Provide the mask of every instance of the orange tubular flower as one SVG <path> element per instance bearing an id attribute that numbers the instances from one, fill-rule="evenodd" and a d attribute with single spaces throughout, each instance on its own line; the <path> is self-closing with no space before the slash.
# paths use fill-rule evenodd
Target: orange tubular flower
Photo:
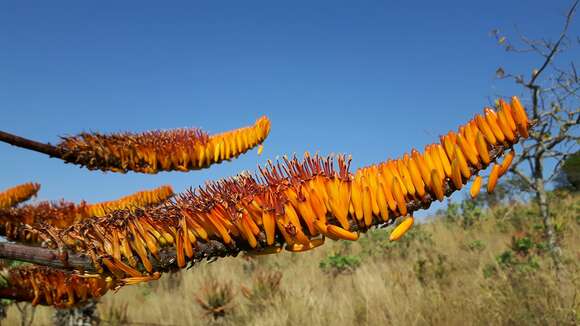
<path id="1" fill-rule="evenodd" d="M 40 185 L 36 183 L 25 183 L 20 185 L 10 188 L 4 191 L 0 192 L 0 209 L 6 209 L 14 206 L 20 203 L 28 200 L 37 194 L 40 188 Z"/>
<path id="2" fill-rule="evenodd" d="M 34 305 L 50 305 L 61 308 L 67 308 L 86 301 L 90 299 L 97 298 L 103 295 L 110 289 L 114 288 L 111 278 L 103 278 L 97 275 L 90 276 L 69 273 L 41 266 L 20 266 L 3 271 L 3 276 L 7 284 L 0 289 L 0 297 L 11 299 L 18 301 L 25 301 L 30 302 Z"/>
<path id="3" fill-rule="evenodd" d="M 64 137 L 61 143 L 57 145 L 61 158 L 67 162 L 85 166 L 89 169 L 124 173 L 130 171 L 153 174 L 163 171 L 187 171 L 205 168 L 211 165 L 234 158 L 263 142 L 269 133 L 270 127 L 270 122 L 265 116 L 256 121 L 254 125 L 214 135 L 210 135 L 198 129 L 178 129 L 163 131 L 153 131 L 136 134 L 124 133 L 105 135 L 94 133 L 83 133 L 79 135 L 70 137 Z"/>
<path id="4" fill-rule="evenodd" d="M 241 174 L 231 178 L 209 183 L 204 187 L 178 195 L 166 205 L 145 209 L 115 211 L 100 219 L 88 219 L 63 230 L 56 230 L 49 227 L 38 230 L 48 247 L 65 249 L 71 253 L 88 253 L 92 259 L 96 270 L 117 279 L 130 277 L 138 281 L 172 268 L 188 266 L 205 258 L 237 254 L 242 251 L 254 254 L 276 253 L 283 247 L 296 252 L 312 249 L 322 243 L 318 240 L 322 236 L 335 240 L 355 240 L 371 227 L 383 227 L 391 224 L 400 216 L 412 215 L 415 210 L 428 208 L 433 201 L 450 195 L 509 151 L 522 136 L 516 129 L 513 140 L 499 135 L 500 127 L 489 133 L 489 126 L 479 115 L 477 120 L 471 121 L 463 129 L 468 138 L 461 138 L 452 133 L 442 139 L 443 143 L 428 145 L 423 153 L 415 152 L 397 159 L 362 168 L 353 173 L 349 171 L 350 157 L 324 158 L 306 153 L 303 160 L 283 158 L 281 162 L 269 162 L 265 168 L 259 168 L 259 175 Z M 413 220 L 406 220 L 392 237 L 397 240 L 411 225 Z M 520 115 L 526 111 L 517 109 L 520 131 L 530 127 L 523 125 L 527 118 Z M 498 175 L 496 170 L 491 181 L 496 182 Z"/>
<path id="5" fill-rule="evenodd" d="M 392 241 L 396 241 L 400 239 L 406 232 L 410 230 L 414 223 L 414 218 L 411 216 L 406 218 L 394 229 L 390 235 L 389 240 Z"/>

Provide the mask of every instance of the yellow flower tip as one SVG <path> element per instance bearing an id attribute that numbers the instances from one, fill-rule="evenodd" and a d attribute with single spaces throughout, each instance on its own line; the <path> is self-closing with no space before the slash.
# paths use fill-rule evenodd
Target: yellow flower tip
<path id="1" fill-rule="evenodd" d="M 485 111 L 485 118 L 492 132 L 496 138 L 502 144 L 505 140 L 505 136 L 499 126 L 497 118 L 497 114 L 494 110 L 490 108 L 486 108 Z"/>
<path id="2" fill-rule="evenodd" d="M 476 149 L 484 164 L 487 165 L 489 164 L 491 160 L 488 148 L 487 142 L 486 142 L 482 133 L 478 133 L 476 137 Z"/>
<path id="3" fill-rule="evenodd" d="M 140 191 L 116 200 L 87 205 L 84 212 L 80 212 L 82 218 L 95 217 L 101 217 L 112 211 L 124 209 L 128 209 L 132 210 L 136 208 L 142 208 L 157 205 L 166 200 L 174 195 L 172 187 L 168 185 L 165 185 L 152 190 Z"/>
<path id="4" fill-rule="evenodd" d="M 474 180 L 470 189 L 470 195 L 472 199 L 475 199 L 478 195 L 480 191 L 482 183 L 482 177 L 478 175 Z"/>
<path id="5" fill-rule="evenodd" d="M 410 230 L 414 223 L 414 219 L 413 216 L 409 216 L 394 229 L 391 233 L 389 239 L 391 241 L 395 241 L 399 240 L 402 236 Z"/>
<path id="6" fill-rule="evenodd" d="M 515 156 L 515 151 L 512 149 L 506 156 L 503 161 L 498 172 L 499 176 L 500 177 L 504 175 L 509 169 L 512 163 Z"/>
<path id="7" fill-rule="evenodd" d="M 24 183 L 8 189 L 4 191 L 0 192 L 0 209 L 4 209 L 9 208 L 15 206 L 20 203 L 28 200 L 37 194 L 40 188 L 40 184 L 34 183 Z"/>
<path id="8" fill-rule="evenodd" d="M 342 228 L 338 226 L 332 225 L 328 225 L 327 228 L 328 236 L 332 238 L 335 238 L 345 240 L 354 241 L 358 240 L 359 236 L 360 235 L 356 232 L 349 231 Z"/>
<path id="9" fill-rule="evenodd" d="M 521 136 L 525 138 L 529 137 L 528 129 L 529 127 L 529 122 L 527 114 L 518 97 L 514 96 L 513 95 L 511 105 L 512 111 L 512 115 L 516 123 L 518 132 Z"/>
<path id="10" fill-rule="evenodd" d="M 492 193 L 496 187 L 499 176 L 500 167 L 498 164 L 494 164 L 494 165 L 488 179 L 487 191 L 488 193 Z"/>
<path id="11" fill-rule="evenodd" d="M 257 151 L 257 154 L 260 155 L 262 154 L 264 146 L 262 145 L 264 144 L 260 144 Z"/>

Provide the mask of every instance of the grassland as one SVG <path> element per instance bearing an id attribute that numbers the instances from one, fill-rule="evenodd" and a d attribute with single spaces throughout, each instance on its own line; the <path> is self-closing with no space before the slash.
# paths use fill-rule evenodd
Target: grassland
<path id="1" fill-rule="evenodd" d="M 390 243 L 386 230 L 374 230 L 354 243 L 328 241 L 324 246 L 306 253 L 284 253 L 271 256 L 226 258 L 209 264 L 200 264 L 191 270 L 164 276 L 160 281 L 121 289 L 118 293 L 106 295 L 98 305 L 100 316 L 107 324 L 200 325 L 477 325 L 501 324 L 508 325 L 576 325 L 580 323 L 580 196 L 567 193 L 552 194 L 552 207 L 561 251 L 558 265 L 548 253 L 542 237 L 542 224 L 533 205 L 516 203 L 498 205 L 492 208 L 484 208 L 467 205 L 457 211 L 457 206 L 416 226 L 400 242 Z M 52 309 L 40 306 L 36 311 L 34 324 L 46 325 L 51 323 Z M 19 311 L 11 306 L 3 324 L 16 325 L 20 323 Z M 208 306 L 204 310 L 199 302 Z"/>

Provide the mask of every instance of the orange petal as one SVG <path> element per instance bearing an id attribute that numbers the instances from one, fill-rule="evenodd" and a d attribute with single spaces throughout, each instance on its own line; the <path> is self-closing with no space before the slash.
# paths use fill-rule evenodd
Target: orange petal
<path id="1" fill-rule="evenodd" d="M 515 138 L 515 135 L 509 126 L 509 125 L 506 119 L 504 110 L 500 110 L 497 115 L 497 122 L 502 132 L 505 136 L 506 139 L 512 144 Z"/>
<path id="2" fill-rule="evenodd" d="M 512 115 L 516 123 L 517 127 L 518 133 L 525 138 L 529 137 L 528 128 L 529 123 L 526 112 L 519 100 L 516 96 L 514 96 L 511 103 L 512 111 Z"/>
<path id="3" fill-rule="evenodd" d="M 414 223 L 414 218 L 411 216 L 407 218 L 402 222 L 394 229 L 390 235 L 389 240 L 392 241 L 396 241 L 400 239 L 408 230 L 410 230 Z"/>
<path id="4" fill-rule="evenodd" d="M 451 134 L 453 134 L 453 132 L 451 132 L 446 135 L 440 137 L 441 141 L 446 153 L 450 160 L 454 159 L 453 158 L 454 153 L 454 149 L 456 137 L 452 137 Z"/>
<path id="5" fill-rule="evenodd" d="M 326 206 L 324 203 L 323 199 L 320 198 L 317 192 L 314 188 L 311 188 L 310 191 L 305 191 L 304 195 L 309 202 L 313 210 L 316 215 L 316 219 L 326 223 L 326 217 L 327 211 Z"/>
<path id="6" fill-rule="evenodd" d="M 363 191 L 363 209 L 364 215 L 363 213 L 365 225 L 367 226 L 367 227 L 371 225 L 373 217 L 371 199 L 372 201 L 371 194 L 369 189 L 366 185 Z"/>
<path id="7" fill-rule="evenodd" d="M 361 187 L 361 177 L 358 173 L 352 183 L 351 200 L 354 210 L 356 219 L 361 222 L 364 216 L 363 205 L 363 195 L 364 197 L 363 191 Z"/>
<path id="8" fill-rule="evenodd" d="M 431 186 L 436 197 L 441 202 L 444 198 L 444 191 L 441 177 L 438 173 L 434 168 L 431 172 L 432 176 L 431 181 L 432 179 L 432 186 Z"/>
<path id="9" fill-rule="evenodd" d="M 451 179 L 456 189 L 459 190 L 463 187 L 461 172 L 461 168 L 459 166 L 458 159 L 457 157 L 453 160 L 452 165 L 452 169 L 453 173 L 451 177 Z"/>
<path id="10" fill-rule="evenodd" d="M 387 163 L 389 167 L 391 174 L 392 174 L 394 179 L 397 179 L 397 181 L 400 185 L 402 191 L 405 196 L 408 194 L 408 191 L 404 184 L 401 176 L 398 170 L 396 161 L 389 160 Z"/>
<path id="11" fill-rule="evenodd" d="M 418 195 L 422 198 L 425 196 L 425 185 L 422 178 L 417 164 L 413 158 L 411 158 L 408 162 L 408 168 L 411 179 Z"/>
<path id="12" fill-rule="evenodd" d="M 346 230 L 338 226 L 332 225 L 328 225 L 327 229 L 329 236 L 332 236 L 336 238 L 345 240 L 354 241 L 358 240 L 359 234 L 357 233 Z"/>
<path id="13" fill-rule="evenodd" d="M 397 163 L 397 167 L 402 178 L 403 184 L 407 190 L 407 192 L 413 196 L 413 194 L 414 196 L 416 191 L 410 176 L 410 174 L 406 166 L 406 165 L 402 159 L 400 159 L 396 161 Z"/>
<path id="14" fill-rule="evenodd" d="M 490 157 L 486 141 L 484 139 L 483 135 L 479 132 L 476 137 L 476 146 L 478 153 L 482 160 L 485 165 L 488 165 L 490 162 Z"/>
<path id="15" fill-rule="evenodd" d="M 479 130 L 483 135 L 489 144 L 493 145 L 497 144 L 497 140 L 493 132 L 492 132 L 490 127 L 486 121 L 486 119 L 480 115 L 476 115 L 475 120 L 479 129 Z"/>
<path id="16" fill-rule="evenodd" d="M 445 176 L 445 171 L 442 164 L 440 156 L 437 149 L 436 149 L 434 145 L 430 145 L 426 152 L 426 153 L 431 159 L 433 163 L 435 168 L 438 172 L 441 177 L 444 178 Z"/>
<path id="17" fill-rule="evenodd" d="M 503 161 L 501 165 L 498 173 L 500 177 L 504 175 L 507 172 L 511 165 L 515 155 L 515 151 L 512 149 L 506 156 Z"/>
<path id="18" fill-rule="evenodd" d="M 503 112 L 503 114 L 506 120 L 508 126 L 511 130 L 513 132 L 517 130 L 517 128 L 511 112 L 512 110 L 509 104 L 502 99 L 499 99 L 500 108 L 500 112 Z"/>
<path id="19" fill-rule="evenodd" d="M 475 178 L 470 189 L 470 194 L 472 199 L 475 199 L 479 193 L 481 188 L 482 181 L 482 177 L 478 175 Z"/>
<path id="20" fill-rule="evenodd" d="M 467 179 L 469 179 L 471 175 L 471 172 L 463 154 L 461 150 L 457 144 L 456 147 L 456 154 L 455 154 L 457 161 L 459 167 L 462 175 Z"/>
<path id="21" fill-rule="evenodd" d="M 478 162 L 478 159 L 475 151 L 470 145 L 468 141 L 460 134 L 459 133 L 457 140 L 457 144 L 461 150 L 464 155 L 469 161 L 473 166 L 477 166 Z"/>
<path id="22" fill-rule="evenodd" d="M 413 149 L 412 153 L 412 157 L 420 171 L 422 179 L 426 185 L 430 185 L 431 183 L 431 176 L 430 171 L 424 159 L 423 155 L 419 152 L 417 150 Z"/>
<path id="23" fill-rule="evenodd" d="M 384 192 L 384 187 L 382 183 L 381 182 L 378 189 L 377 200 L 378 206 L 379 204 L 380 215 L 383 221 L 388 221 L 389 217 L 389 213 L 387 201 L 386 196 Z"/>
<path id="24" fill-rule="evenodd" d="M 264 210 L 263 212 L 262 219 L 263 223 L 264 231 L 266 235 L 266 241 L 268 245 L 272 245 L 274 243 L 275 235 L 275 227 L 276 229 L 275 219 L 272 211 Z"/>
<path id="25" fill-rule="evenodd" d="M 396 211 L 396 202 L 392 193 L 391 186 L 393 181 L 393 177 L 390 173 L 388 168 L 383 163 L 382 168 L 383 177 L 381 182 L 386 199 L 390 210 L 395 211 Z M 388 176 L 384 175 L 388 173 Z"/>
<path id="26" fill-rule="evenodd" d="M 485 115 L 486 121 L 490 127 L 494 135 L 499 142 L 502 143 L 505 141 L 505 136 L 501 130 L 498 124 L 497 120 L 497 116 L 495 112 L 490 108 L 486 108 L 485 111 Z"/>
<path id="27" fill-rule="evenodd" d="M 407 213 L 406 201 L 401 188 L 399 180 L 395 177 L 391 188 L 392 192 L 397 203 L 397 206 L 401 215 L 406 215 Z"/>
<path id="28" fill-rule="evenodd" d="M 439 153 L 439 156 L 445 172 L 446 176 L 450 176 L 452 172 L 451 171 L 451 164 L 449 158 L 446 153 L 442 145 L 438 144 L 435 145 Z"/>
<path id="29" fill-rule="evenodd" d="M 244 232 L 247 237 L 248 244 L 253 248 L 257 248 L 257 240 L 254 235 L 251 229 L 249 218 L 246 214 L 244 214 L 241 223 L 245 230 L 245 232 Z"/>
<path id="30" fill-rule="evenodd" d="M 316 216 L 313 210 L 308 201 L 304 200 L 299 200 L 297 208 L 301 219 L 304 221 L 308 229 L 310 235 L 315 236 L 319 234 L 313 225 L 313 223 L 316 218 Z"/>
<path id="31" fill-rule="evenodd" d="M 492 168 L 492 170 L 489 176 L 487 187 L 487 191 L 488 193 L 492 193 L 493 192 L 495 188 L 499 177 L 499 173 L 500 167 L 498 164 L 494 164 Z"/>

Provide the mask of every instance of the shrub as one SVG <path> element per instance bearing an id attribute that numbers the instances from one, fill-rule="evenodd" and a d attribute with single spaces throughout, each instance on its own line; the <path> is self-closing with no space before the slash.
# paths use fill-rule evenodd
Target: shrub
<path id="1" fill-rule="evenodd" d="M 484 241 L 480 240 L 473 240 L 473 241 L 469 243 L 467 247 L 472 251 L 476 251 L 480 252 L 484 250 L 486 247 L 486 245 Z"/>
<path id="2" fill-rule="evenodd" d="M 343 255 L 339 253 L 335 253 L 327 257 L 321 261 L 319 265 L 322 271 L 336 276 L 340 274 L 349 274 L 353 272 L 360 266 L 361 262 L 361 258 L 357 256 L 351 255 Z"/>

